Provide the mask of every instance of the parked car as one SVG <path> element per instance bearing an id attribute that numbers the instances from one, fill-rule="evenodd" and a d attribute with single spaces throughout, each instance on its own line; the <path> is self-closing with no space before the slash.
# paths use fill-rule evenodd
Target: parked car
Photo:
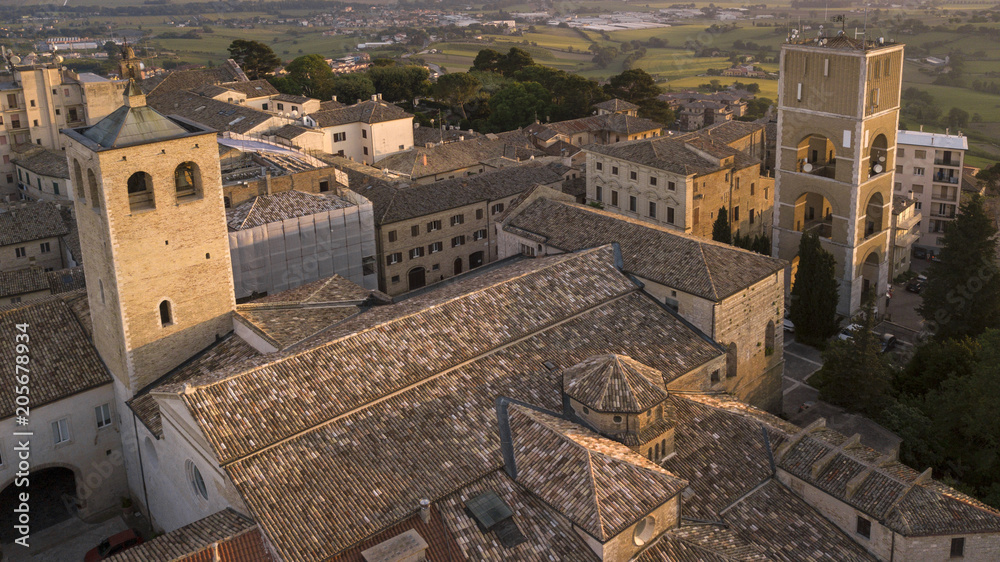
<path id="1" fill-rule="evenodd" d="M 881 353 L 886 353 L 890 351 L 895 348 L 898 342 L 897 338 L 892 334 L 887 333 L 883 335 L 881 341 Z"/>
<path id="2" fill-rule="evenodd" d="M 908 292 L 919 294 L 925 287 L 925 282 L 918 279 L 914 279 L 909 281 L 905 287 Z"/>
<path id="3" fill-rule="evenodd" d="M 853 323 L 843 329 L 838 336 L 839 340 L 849 340 L 853 338 L 853 332 L 857 329 L 861 328 L 860 324 Z"/>
<path id="4" fill-rule="evenodd" d="M 784 331 L 790 333 L 794 333 L 795 329 L 794 323 L 790 320 L 786 318 L 783 322 Z"/>
<path id="5" fill-rule="evenodd" d="M 98 562 L 143 543 L 143 540 L 136 531 L 130 529 L 116 534 L 104 540 L 97 546 L 86 553 L 85 558 L 85 562 Z"/>
<path id="6" fill-rule="evenodd" d="M 927 259 L 927 250 L 923 248 L 913 248 L 913 258 L 918 259 Z"/>

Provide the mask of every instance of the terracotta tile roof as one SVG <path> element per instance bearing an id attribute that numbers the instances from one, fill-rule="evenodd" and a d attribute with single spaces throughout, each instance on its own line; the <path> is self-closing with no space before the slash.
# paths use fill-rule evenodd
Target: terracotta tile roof
<path id="1" fill-rule="evenodd" d="M 375 294 L 382 295 L 379 291 L 367 289 L 339 275 L 335 274 L 328 277 L 252 301 L 251 305 L 272 304 L 307 304 L 354 303 L 359 304 Z"/>
<path id="2" fill-rule="evenodd" d="M 376 225 L 382 225 L 427 215 L 480 202 L 494 201 L 514 196 L 538 184 L 549 185 L 560 185 L 563 176 L 549 166 L 538 163 L 527 163 L 521 165 L 470 176 L 424 184 L 392 184 L 381 181 L 371 181 L 358 185 L 351 181 L 352 189 L 372 202 Z"/>
<path id="3" fill-rule="evenodd" d="M 613 98 L 613 99 L 598 103 L 593 106 L 597 109 L 602 109 L 614 112 L 621 111 L 638 110 L 639 106 L 618 98 Z"/>
<path id="4" fill-rule="evenodd" d="M 725 520 L 732 528 L 764 549 L 771 559 L 787 562 L 877 561 L 877 557 L 869 553 L 812 507 L 777 480 L 773 478 L 751 494 L 737 502 L 726 514 Z"/>
<path id="5" fill-rule="evenodd" d="M 0 272 L 0 298 L 6 298 L 28 293 L 49 290 L 49 283 L 47 274 L 40 267 L 31 267 L 13 271 L 6 271 Z"/>
<path id="6" fill-rule="evenodd" d="M 488 562 L 548 562 L 555 560 L 578 562 L 598 562 L 598 558 L 574 530 L 570 521 L 508 478 L 505 472 L 499 469 L 443 498 L 437 505 L 462 551 L 461 559 Z M 502 545 L 493 532 L 482 532 L 463 507 L 466 501 L 487 491 L 494 491 L 514 513 L 513 520 L 526 539 L 524 543 L 508 549 Z"/>
<path id="7" fill-rule="evenodd" d="M 140 84 L 142 91 L 148 95 L 165 91 L 171 91 L 192 90 L 206 84 L 213 84 L 228 83 L 234 81 L 246 81 L 247 77 L 233 60 L 229 59 L 223 64 L 213 68 L 208 68 L 174 71 L 143 80 Z"/>
<path id="8" fill-rule="evenodd" d="M 606 542 L 675 496 L 686 486 L 687 482 L 679 478 L 621 444 L 601 436 L 581 426 L 550 414 L 511 403 L 507 408 L 513 454 L 514 466 L 507 471 L 516 470 L 515 480 L 600 542 Z"/>
<path id="9" fill-rule="evenodd" d="M 281 101 L 285 102 L 302 104 L 314 99 L 307 96 L 303 96 L 280 93 L 271 98 L 277 101 Z"/>
<path id="10" fill-rule="evenodd" d="M 422 126 L 414 128 L 414 146 L 424 147 L 428 144 L 437 144 L 443 142 L 461 142 L 459 138 L 464 137 L 462 140 L 482 137 L 485 136 L 472 130 L 454 129 L 442 129 L 439 127 L 428 127 Z"/>
<path id="11" fill-rule="evenodd" d="M 427 560 L 434 561 L 456 561 L 462 559 L 462 552 L 448 527 L 443 520 L 439 507 L 432 504 L 429 508 L 429 517 L 427 523 L 418 515 L 406 519 L 368 538 L 360 543 L 354 548 L 343 552 L 333 557 L 329 562 L 367 562 L 361 553 L 365 550 L 410 530 L 414 530 L 425 540 L 428 545 L 426 552 Z"/>
<path id="12" fill-rule="evenodd" d="M 264 562 L 273 561 L 253 520 L 228 508 L 187 525 L 108 558 L 108 562 Z"/>
<path id="13" fill-rule="evenodd" d="M 608 145 L 588 145 L 584 150 L 591 152 L 686 176 L 691 175 L 699 176 L 717 171 L 730 166 L 722 166 L 690 149 L 687 145 L 695 146 L 717 158 L 733 158 L 733 166 L 740 169 L 759 165 L 759 161 L 752 159 L 743 153 L 712 137 L 693 134 L 680 137 L 658 137 L 621 142 Z"/>
<path id="14" fill-rule="evenodd" d="M 245 94 L 248 99 L 252 99 L 262 97 L 276 96 L 280 93 L 271 83 L 264 79 L 257 80 L 225 82 L 219 83 L 221 87 Z"/>
<path id="15" fill-rule="evenodd" d="M 316 134 L 322 134 L 322 132 L 315 129 L 311 129 L 296 125 L 287 124 L 277 129 L 274 133 L 275 136 L 291 140 L 303 135 L 311 133 Z"/>
<path id="16" fill-rule="evenodd" d="M 405 119 L 412 119 L 413 115 L 393 104 L 381 101 L 367 100 L 352 105 L 333 109 L 326 109 L 313 113 L 309 116 L 316 121 L 317 127 L 322 128 L 353 123 L 366 123 L 370 124 Z"/>
<path id="17" fill-rule="evenodd" d="M 69 179 L 69 171 L 66 153 L 60 150 L 43 149 L 35 149 L 26 154 L 17 156 L 14 160 L 15 164 L 39 175 Z"/>
<path id="18" fill-rule="evenodd" d="M 243 105 L 237 105 L 201 96 L 187 91 L 170 89 L 165 91 L 158 89 L 156 93 L 150 95 L 147 99 L 148 105 L 164 115 L 176 115 L 218 131 L 230 131 L 240 133 L 246 133 L 277 119 L 274 115 Z"/>
<path id="19" fill-rule="evenodd" d="M 422 178 L 478 165 L 496 158 L 502 158 L 514 161 L 529 159 L 533 156 L 540 157 L 546 154 L 535 148 L 524 133 L 519 131 L 512 135 L 478 137 L 431 147 L 420 146 L 390 155 L 378 162 L 378 167 L 414 178 Z"/>
<path id="20" fill-rule="evenodd" d="M 346 107 L 346 104 L 333 100 L 320 101 L 320 111 L 327 111 L 341 108 Z"/>
<path id="21" fill-rule="evenodd" d="M 238 318 L 278 349 L 284 349 L 358 313 L 361 309 L 357 306 L 340 305 L 316 307 L 304 307 L 300 306 L 276 308 L 239 305 L 236 313 Z"/>
<path id="22" fill-rule="evenodd" d="M 718 124 L 696 131 L 692 134 L 708 137 L 728 145 L 760 131 L 765 128 L 764 124 L 753 122 L 748 122 L 732 120 Z"/>
<path id="23" fill-rule="evenodd" d="M 605 131 L 622 135 L 632 135 L 642 133 L 659 131 L 665 127 L 661 124 L 646 118 L 614 113 L 589 116 L 565 121 L 531 125 L 527 129 L 533 132 L 540 132 L 539 137 L 545 140 L 552 137 L 553 133 L 571 136 L 575 134 Z"/>
<path id="24" fill-rule="evenodd" d="M 16 356 L 21 355 L 16 349 L 16 335 L 26 333 L 29 337 L 27 344 L 31 382 L 31 405 L 36 408 L 86 390 L 111 383 L 112 379 L 69 303 L 79 293 L 68 293 L 64 295 L 54 295 L 22 303 L 0 307 L 0 335 L 10 344 L 0 347 L 0 357 L 10 368 L 13 377 Z M 15 384 L 0 385 L 0 420 L 15 415 Z M 16 325 L 27 324 L 26 332 L 19 330 Z"/>
<path id="25" fill-rule="evenodd" d="M 158 438 L 162 437 L 162 427 L 159 406 L 150 392 L 156 390 L 159 385 L 181 384 L 195 377 L 207 374 L 226 367 L 238 364 L 259 355 L 255 349 L 240 338 L 230 334 L 175 369 L 148 387 L 139 391 L 127 404 L 151 433 Z"/>
<path id="26" fill-rule="evenodd" d="M 373 308 L 289 353 L 278 352 L 255 367 L 225 370 L 192 381 L 187 393 L 180 384 L 159 391 L 179 393 L 238 489 L 285 561 L 323 559 L 353 546 L 374 533 L 412 515 L 420 498 L 438 499 L 502 467 L 493 401 L 500 394 L 553 409 L 561 407 L 559 375 L 541 366 L 550 359 L 571 364 L 598 353 L 620 352 L 661 370 L 669 381 L 721 355 L 720 351 L 638 290 L 632 282 L 614 268 L 612 247 L 605 247 L 574 254 L 520 262 L 393 305 Z"/>
<path id="27" fill-rule="evenodd" d="M 6 212 L 0 212 L 0 246 L 4 246 L 66 235 L 69 231 L 56 204 L 45 202 L 25 203 L 12 207 Z"/>
<path id="28" fill-rule="evenodd" d="M 637 362 L 629 357 L 616 355 L 603 355 L 588 359 L 563 371 L 563 387 L 566 394 L 592 409 L 601 412 L 639 413 L 648 410 L 667 399 L 667 394 L 661 373 Z"/>
<path id="29" fill-rule="evenodd" d="M 658 540 L 636 557 L 636 562 L 728 562 L 732 561 L 751 562 L 763 562 L 771 559 L 765 554 L 765 550 L 730 528 L 716 524 L 700 524 L 682 523 L 680 526 L 667 532 Z"/>
<path id="30" fill-rule="evenodd" d="M 266 195 L 256 196 L 232 208 L 226 210 L 227 221 L 230 232 L 255 228 L 269 223 L 278 222 L 288 219 L 316 214 L 354 206 L 355 204 L 331 194 L 316 194 L 290 190 Z"/>
<path id="31" fill-rule="evenodd" d="M 79 266 L 71 268 L 47 272 L 48 287 L 52 294 L 58 294 L 86 288 L 85 274 L 83 266 Z"/>
<path id="32" fill-rule="evenodd" d="M 783 269 L 785 262 L 727 245 L 681 233 L 661 226 L 583 205 L 540 199 L 535 201 L 507 222 L 505 229 L 515 234 L 533 233 L 537 240 L 558 249 L 569 251 L 615 242 L 620 244 L 626 271 L 638 276 L 709 300 L 720 301 Z"/>

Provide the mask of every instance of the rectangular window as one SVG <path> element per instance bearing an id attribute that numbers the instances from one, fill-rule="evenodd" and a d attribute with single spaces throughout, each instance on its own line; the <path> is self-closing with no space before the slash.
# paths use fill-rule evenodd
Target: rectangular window
<path id="1" fill-rule="evenodd" d="M 632 212 L 637 212 L 637 198 L 634 196 L 630 196 L 629 199 L 629 210 Z"/>
<path id="2" fill-rule="evenodd" d="M 733 222 L 737 222 L 741 219 L 739 217 L 740 215 L 739 210 L 739 206 L 735 206 L 733 210 L 733 219 L 732 217 Z"/>
<path id="3" fill-rule="evenodd" d="M 824 59 L 824 74 L 823 72 L 824 77 L 825 77 L 829 76 L 829 59 Z"/>
<path id="4" fill-rule="evenodd" d="M 284 109 L 284 107 L 282 103 L 277 103 L 277 109 L 280 111 Z"/>
<path id="5" fill-rule="evenodd" d="M 649 202 L 649 206 L 648 213 L 649 217 L 654 218 L 656 218 L 656 203 L 654 202 Z"/>
<path id="6" fill-rule="evenodd" d="M 802 83 L 798 83 L 797 86 L 797 92 L 796 97 L 797 101 L 802 101 Z"/>
<path id="7" fill-rule="evenodd" d="M 487 237 L 487 230 L 485 229 L 481 229 L 476 231 L 475 231 L 473 235 L 473 240 L 476 241 L 484 239 Z"/>
<path id="8" fill-rule="evenodd" d="M 58 183 L 57 182 L 53 182 L 53 193 L 56 195 L 60 195 L 60 188 Z"/>
<path id="9" fill-rule="evenodd" d="M 675 191 L 676 189 L 676 187 L 675 182 L 669 181 L 668 184 L 668 191 Z"/>
<path id="10" fill-rule="evenodd" d="M 532 246 L 524 244 L 520 244 L 520 253 L 523 255 L 533 257 L 535 256 L 535 248 Z"/>
<path id="11" fill-rule="evenodd" d="M 427 232 L 430 232 L 442 229 L 442 224 L 440 220 L 435 220 L 427 223 Z"/>
<path id="12" fill-rule="evenodd" d="M 363 138 L 367 138 L 367 130 L 363 129 L 362 130 L 362 136 Z"/>
<path id="13" fill-rule="evenodd" d="M 595 195 L 596 201 L 601 202 L 603 201 L 603 191 L 602 186 L 596 186 L 596 190 Z"/>
<path id="14" fill-rule="evenodd" d="M 68 121 L 71 122 L 75 122 L 79 121 L 77 109 L 75 108 L 70 108 L 69 110 L 68 117 Z"/>
<path id="15" fill-rule="evenodd" d="M 455 215 L 450 218 L 450 225 L 453 226 L 460 225 L 464 223 L 464 215 L 462 214 L 457 214 L 459 215 Z"/>
<path id="16" fill-rule="evenodd" d="M 612 166 L 612 174 L 617 176 L 619 172 L 619 170 L 617 166 Z"/>
<path id="17" fill-rule="evenodd" d="M 411 236 L 415 237 L 419 236 L 420 230 L 418 225 L 412 225 L 411 228 Z"/>
<path id="18" fill-rule="evenodd" d="M 400 282 L 400 276 L 398 275 L 396 275 L 391 277 L 391 283 L 395 284 Z"/>
<path id="19" fill-rule="evenodd" d="M 368 147 L 363 147 L 363 153 L 364 155 L 368 155 L 369 154 Z"/>
<path id="20" fill-rule="evenodd" d="M 333 138 L 333 142 L 342 142 L 346 140 L 346 132 L 341 132 L 339 133 L 334 133 Z"/>
<path id="21" fill-rule="evenodd" d="M 386 260 L 388 265 L 392 265 L 401 262 L 402 258 L 402 254 L 400 252 L 396 252 L 388 255 Z"/>
<path id="22" fill-rule="evenodd" d="M 396 242 L 397 240 L 397 232 L 394 230 L 392 230 L 388 232 L 388 241 L 391 242 Z"/>
<path id="23" fill-rule="evenodd" d="M 856 530 L 857 534 L 867 539 L 870 539 L 871 533 L 871 521 L 861 516 L 857 516 Z"/>
<path id="24" fill-rule="evenodd" d="M 491 215 L 495 215 L 504 211 L 505 205 L 502 203 L 496 203 L 498 204 L 494 204 L 491 208 Z"/>
<path id="25" fill-rule="evenodd" d="M 596 170 L 601 171 L 603 170 L 603 164 L 600 162 L 596 162 Z"/>
<path id="26" fill-rule="evenodd" d="M 442 251 L 443 247 L 443 246 L 442 242 L 437 242 L 433 243 L 428 246 L 428 250 L 430 254 L 436 253 Z"/>
<path id="27" fill-rule="evenodd" d="M 924 176 L 925 169 L 921 167 L 914 167 L 914 172 L 913 170 L 914 175 L 920 176 Z"/>
<path id="28" fill-rule="evenodd" d="M 477 209 L 476 212 L 476 219 L 481 221 L 484 217 L 484 210 L 482 209 Z"/>
<path id="29" fill-rule="evenodd" d="M 696 207 L 692 211 L 692 226 L 698 226 L 700 223 L 700 208 Z"/>
<path id="30" fill-rule="evenodd" d="M 16 94 L 8 94 L 7 97 L 7 102 L 8 108 L 17 108 L 18 104 Z"/>
<path id="31" fill-rule="evenodd" d="M 33 120 L 33 125 L 34 127 L 38 127 L 39 125 L 39 121 L 36 119 Z"/>
<path id="32" fill-rule="evenodd" d="M 26 248 L 24 247 L 17 247 L 19 248 L 15 248 L 15 254 L 17 258 L 22 258 L 26 256 Z"/>
<path id="33" fill-rule="evenodd" d="M 451 241 L 452 247 L 457 247 L 465 244 L 465 238 L 464 234 L 459 236 L 453 237 Z"/>
<path id="34" fill-rule="evenodd" d="M 110 404 L 107 403 L 95 408 L 96 420 L 98 429 L 105 427 L 110 426 L 112 421 L 111 417 Z"/>
<path id="35" fill-rule="evenodd" d="M 711 374 L 711 383 L 714 384 L 720 382 L 720 370 L 716 369 L 718 370 L 714 370 Z"/>
<path id="36" fill-rule="evenodd" d="M 755 220 L 755 213 L 753 209 L 749 209 L 749 224 L 754 224 Z"/>
<path id="37" fill-rule="evenodd" d="M 915 158 L 920 159 L 925 159 L 926 157 L 926 150 L 915 150 L 914 155 Z M 902 153 L 899 154 L 902 155 Z"/>
<path id="38" fill-rule="evenodd" d="M 67 418 L 63 418 L 52 423 L 54 442 L 57 445 L 66 442 L 70 440 L 70 436 Z"/>
<path id="39" fill-rule="evenodd" d="M 375 262 L 375 256 L 367 256 L 363 257 L 362 264 L 362 270 L 363 276 L 373 275 L 376 273 Z"/>
<path id="40" fill-rule="evenodd" d="M 965 556 L 965 537 L 959 537 L 957 538 L 951 539 L 951 558 L 961 558 Z"/>
<path id="41" fill-rule="evenodd" d="M 905 155 L 905 149 L 901 148 L 897 148 L 897 156 L 900 157 L 904 157 Z"/>
<path id="42" fill-rule="evenodd" d="M 414 259 L 419 258 L 424 256 L 424 249 L 421 245 L 421 247 L 412 248 L 409 252 L 409 259 Z"/>
<path id="43" fill-rule="evenodd" d="M 674 224 L 675 218 L 675 209 L 672 207 L 667 206 L 667 222 L 670 224 Z"/>
<path id="44" fill-rule="evenodd" d="M 654 186 L 658 185 L 657 184 L 657 179 L 655 176 L 651 176 L 649 179 L 649 185 Z"/>
<path id="45" fill-rule="evenodd" d="M 329 181 L 327 180 L 323 180 L 319 182 L 319 192 L 328 192 L 329 190 Z"/>
<path id="46" fill-rule="evenodd" d="M 750 185 L 750 194 L 752 197 L 755 193 L 755 184 L 753 181 Z"/>
<path id="47" fill-rule="evenodd" d="M 637 172 L 635 171 L 631 171 L 630 174 L 630 179 L 634 181 L 637 180 Z"/>
<path id="48" fill-rule="evenodd" d="M 611 194 L 611 205 L 617 207 L 618 205 L 618 192 L 612 189 Z"/>
<path id="49" fill-rule="evenodd" d="M 49 253 L 51 250 L 50 246 L 50 242 L 45 242 L 40 244 L 40 252 L 43 253 Z"/>

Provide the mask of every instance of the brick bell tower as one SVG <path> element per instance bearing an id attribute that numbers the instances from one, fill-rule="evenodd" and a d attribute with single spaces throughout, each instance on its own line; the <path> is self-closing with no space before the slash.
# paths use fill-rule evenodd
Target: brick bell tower
<path id="1" fill-rule="evenodd" d="M 125 90 L 125 105 L 90 127 L 62 130 L 68 139 L 66 151 L 76 193 L 75 208 L 81 243 L 95 346 L 115 378 L 118 397 L 124 401 L 231 330 L 235 303 L 216 135 L 215 131 L 179 118 L 164 116 L 148 106 L 135 80 L 130 80 Z"/>
<path id="2" fill-rule="evenodd" d="M 773 254 L 793 264 L 785 287 L 790 290 L 797 268 L 797 249 L 803 232 L 817 232 L 823 248 L 835 256 L 840 299 L 837 312 L 849 317 L 860 308 L 863 298 L 872 290 L 879 296 L 887 291 L 892 200 L 903 55 L 903 45 L 882 40 L 852 39 L 841 32 L 833 36 L 800 40 L 792 38 L 781 49 L 774 217 Z"/>

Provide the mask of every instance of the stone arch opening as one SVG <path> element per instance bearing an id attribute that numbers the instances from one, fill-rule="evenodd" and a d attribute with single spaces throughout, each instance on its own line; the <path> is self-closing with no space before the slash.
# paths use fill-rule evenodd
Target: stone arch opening
<path id="1" fill-rule="evenodd" d="M 736 342 L 731 342 L 727 348 L 726 367 L 726 378 L 732 378 L 737 376 L 738 358 L 738 350 Z"/>
<path id="2" fill-rule="evenodd" d="M 881 193 L 876 192 L 871 195 L 868 201 L 866 208 L 864 237 L 866 238 L 887 229 L 889 225 L 887 224 L 884 209 L 884 200 Z"/>
<path id="3" fill-rule="evenodd" d="M 417 267 L 410 270 L 407 275 L 408 279 L 408 290 L 413 290 L 424 287 L 426 284 L 426 271 L 424 267 Z"/>
<path id="4" fill-rule="evenodd" d="M 453 267 L 453 275 L 458 275 L 462 273 L 463 269 L 463 261 L 461 257 L 459 257 L 454 260 Z"/>
<path id="5" fill-rule="evenodd" d="M 32 471 L 28 479 L 30 483 L 29 522 L 30 529 L 33 534 L 69 519 L 76 514 L 76 503 L 77 493 L 76 476 L 74 470 L 61 466 L 53 466 Z M 19 514 L 14 511 L 21 504 L 19 494 L 27 490 L 22 487 L 15 486 L 13 480 L 0 494 L 0 542 L 5 544 L 10 543 L 19 536 L 13 525 L 18 523 Z"/>
<path id="6" fill-rule="evenodd" d="M 91 168 L 87 170 L 89 193 L 92 207 L 96 209 L 100 207 L 99 192 L 96 176 Z"/>
<path id="7" fill-rule="evenodd" d="M 189 161 L 180 163 L 175 169 L 174 178 L 177 199 L 196 198 L 201 197 L 202 186 L 200 169 L 196 163 Z"/>
<path id="8" fill-rule="evenodd" d="M 485 258 L 485 253 L 482 251 L 478 251 L 473 253 L 469 257 L 469 268 L 474 269 L 479 267 L 483 265 Z"/>
<path id="9" fill-rule="evenodd" d="M 879 268 L 880 268 L 881 259 L 879 255 L 876 251 L 871 251 L 861 265 L 862 289 L 862 302 L 869 297 L 870 291 L 878 291 Z"/>
<path id="10" fill-rule="evenodd" d="M 161 325 L 163 327 L 169 326 L 173 324 L 172 308 L 170 302 L 167 300 L 163 300 L 159 305 L 159 313 Z"/>
<path id="11" fill-rule="evenodd" d="M 811 134 L 804 137 L 797 145 L 797 162 L 796 171 L 831 178 L 835 177 L 836 156 L 834 143 L 825 136 L 818 134 Z"/>
<path id="12" fill-rule="evenodd" d="M 155 208 L 152 177 L 146 172 L 139 171 L 131 175 L 127 181 L 127 189 L 129 200 L 130 210 L 134 211 L 138 210 Z"/>
<path id="13" fill-rule="evenodd" d="M 771 355 L 776 350 L 776 330 L 774 320 L 769 320 L 765 329 L 765 355 Z"/>
<path id="14" fill-rule="evenodd" d="M 814 192 L 805 192 L 796 199 L 794 217 L 794 230 L 801 232 L 814 232 L 821 238 L 831 239 L 832 235 L 833 215 L 831 202 L 822 195 Z"/>
<path id="15" fill-rule="evenodd" d="M 885 134 L 878 134 L 872 141 L 869 148 L 869 178 L 887 172 L 889 164 L 888 143 Z"/>

